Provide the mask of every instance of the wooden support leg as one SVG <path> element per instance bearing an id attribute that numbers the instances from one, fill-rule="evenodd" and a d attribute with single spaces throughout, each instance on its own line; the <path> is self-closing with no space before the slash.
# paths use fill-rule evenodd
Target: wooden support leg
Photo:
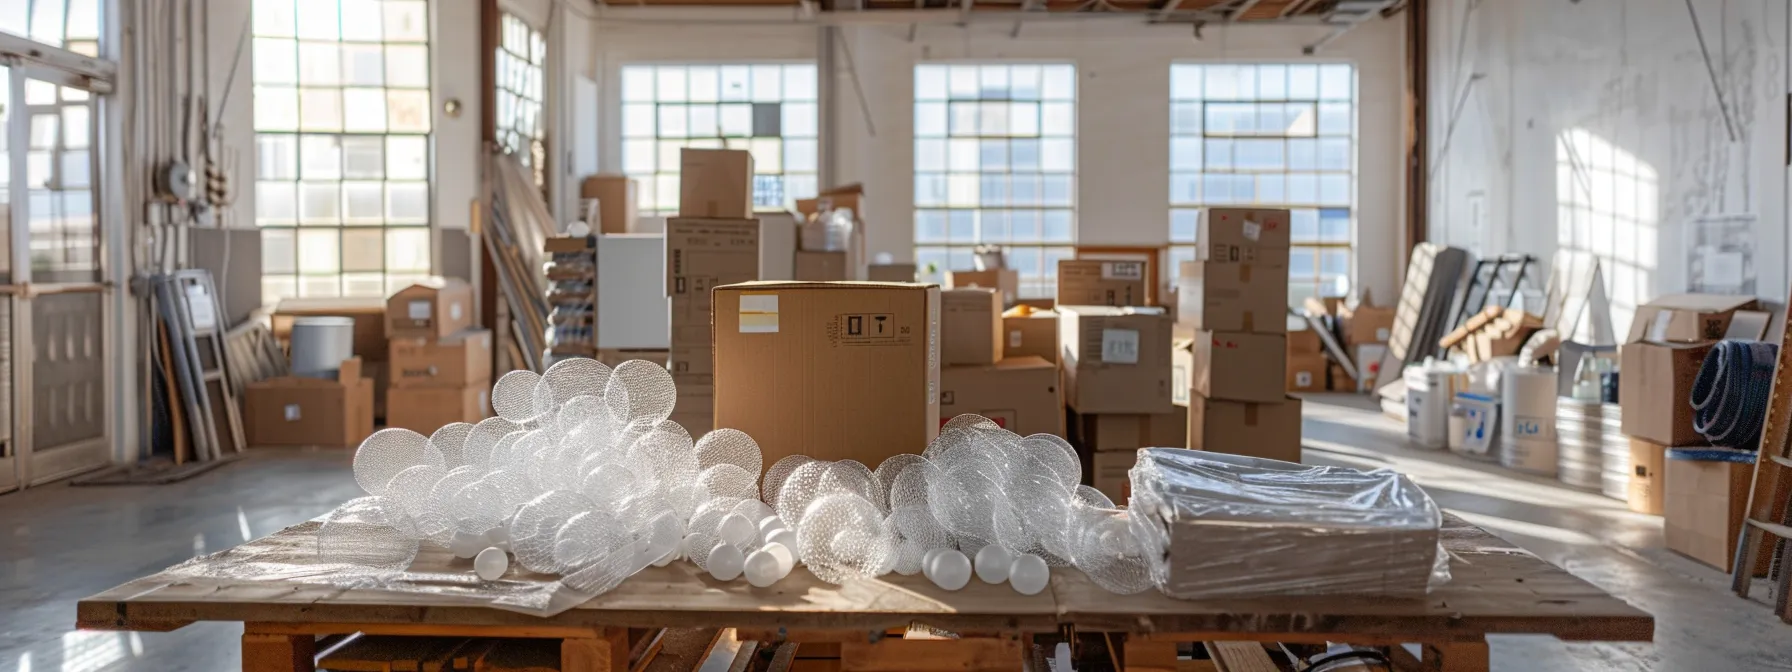
<path id="1" fill-rule="evenodd" d="M 569 637 L 562 640 L 561 649 L 561 672 L 625 672 L 629 669 L 628 658 L 630 651 L 627 630 L 619 628 L 610 628 L 593 637 Z"/>
<path id="2" fill-rule="evenodd" d="M 1175 642 L 1161 641 L 1144 641 L 1136 637 L 1131 637 L 1122 645 L 1124 672 L 1174 672 L 1177 668 L 1177 646 Z"/>
<path id="3" fill-rule="evenodd" d="M 313 672 L 316 640 L 313 635 L 296 635 L 245 633 L 242 638 L 242 672 Z"/>
<path id="4" fill-rule="evenodd" d="M 1489 648 L 1485 640 L 1476 642 L 1455 642 L 1440 644 L 1428 644 L 1424 646 L 1425 662 L 1430 668 L 1446 672 L 1490 672 Z"/>

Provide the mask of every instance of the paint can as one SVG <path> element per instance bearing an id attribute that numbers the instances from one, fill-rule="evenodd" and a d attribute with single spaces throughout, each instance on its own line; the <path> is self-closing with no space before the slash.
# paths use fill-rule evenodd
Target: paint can
<path id="1" fill-rule="evenodd" d="M 1558 449 L 1556 437 L 1557 377 L 1554 369 L 1538 367 L 1519 367 L 1506 370 L 1501 382 L 1500 463 L 1506 468 L 1539 475 L 1555 476 L 1558 468 Z"/>
<path id="2" fill-rule="evenodd" d="M 331 379 L 337 376 L 343 360 L 353 357 L 354 331 L 354 319 L 346 317 L 321 316 L 317 317 L 299 317 L 294 320 L 290 337 L 291 373 L 296 376 Z"/>

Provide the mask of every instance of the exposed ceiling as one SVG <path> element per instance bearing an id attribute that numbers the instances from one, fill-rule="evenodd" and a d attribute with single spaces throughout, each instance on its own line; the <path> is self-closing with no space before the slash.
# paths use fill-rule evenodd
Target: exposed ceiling
<path id="1" fill-rule="evenodd" d="M 1002 12 L 1050 13 L 1055 14 L 1120 12 L 1149 13 L 1153 22 L 1293 22 L 1315 24 L 1350 25 L 1371 18 L 1392 15 L 1404 9 L 1409 0 L 593 0 L 599 4 L 614 7 L 641 6 L 699 6 L 722 7 L 777 6 L 807 6 L 823 12 L 928 11 L 967 13 Z"/>

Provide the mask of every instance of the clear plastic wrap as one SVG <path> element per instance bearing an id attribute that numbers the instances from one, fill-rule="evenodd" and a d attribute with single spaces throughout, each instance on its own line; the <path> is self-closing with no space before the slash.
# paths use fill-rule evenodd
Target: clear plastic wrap
<path id="1" fill-rule="evenodd" d="M 1130 473 L 1132 490 L 1130 525 L 1148 560 L 1152 580 L 1165 595 L 1184 599 L 1291 594 L 1350 594 L 1415 597 L 1448 580 L 1448 561 L 1438 541 L 1443 516 L 1437 505 L 1409 479 L 1393 471 L 1311 466 L 1229 454 L 1172 449 L 1145 449 Z"/>

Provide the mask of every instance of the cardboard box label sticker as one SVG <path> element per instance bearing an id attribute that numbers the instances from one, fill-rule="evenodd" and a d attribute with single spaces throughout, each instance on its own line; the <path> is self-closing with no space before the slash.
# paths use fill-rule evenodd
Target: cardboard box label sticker
<path id="1" fill-rule="evenodd" d="M 1138 330 L 1120 329 L 1102 329 L 1102 340 L 1101 361 L 1105 363 L 1137 364 L 1139 356 L 1139 334 Z"/>
<path id="2" fill-rule="evenodd" d="M 463 312 L 462 305 L 458 302 L 453 302 L 450 306 L 450 319 L 457 322 L 461 317 Z"/>
<path id="3" fill-rule="evenodd" d="M 1101 275 L 1103 279 L 1118 280 L 1138 280 L 1143 278 L 1143 262 L 1110 262 L 1102 264 L 1102 271 Z"/>
<path id="4" fill-rule="evenodd" d="M 1389 328 L 1377 328 L 1376 333 L 1376 340 L 1382 342 L 1389 342 L 1391 339 L 1391 333 Z"/>
<path id="5" fill-rule="evenodd" d="M 1310 387 L 1313 383 L 1312 372 L 1306 371 L 1296 372 L 1295 378 L 1297 387 Z"/>
<path id="6" fill-rule="evenodd" d="M 430 302 L 426 300 L 414 300 L 409 303 L 407 308 L 409 319 L 416 320 L 427 320 L 430 316 Z"/>
<path id="7" fill-rule="evenodd" d="M 761 294 L 743 293 L 740 297 L 739 313 L 740 317 L 739 333 L 777 333 L 779 329 L 779 315 L 778 296 L 774 294 Z"/>
<path id="8" fill-rule="evenodd" d="M 1021 346 L 1022 342 L 1022 331 L 1018 330 L 1011 330 L 1009 336 L 1008 348 L 1017 348 Z"/>
<path id="9" fill-rule="evenodd" d="M 1256 222 L 1249 219 L 1245 219 L 1242 224 L 1242 232 L 1245 237 L 1252 241 L 1258 241 L 1261 234 L 1262 226 Z"/>
<path id="10" fill-rule="evenodd" d="M 300 406 L 297 404 L 287 404 L 283 410 L 285 420 L 290 422 L 299 420 L 301 416 Z"/>

